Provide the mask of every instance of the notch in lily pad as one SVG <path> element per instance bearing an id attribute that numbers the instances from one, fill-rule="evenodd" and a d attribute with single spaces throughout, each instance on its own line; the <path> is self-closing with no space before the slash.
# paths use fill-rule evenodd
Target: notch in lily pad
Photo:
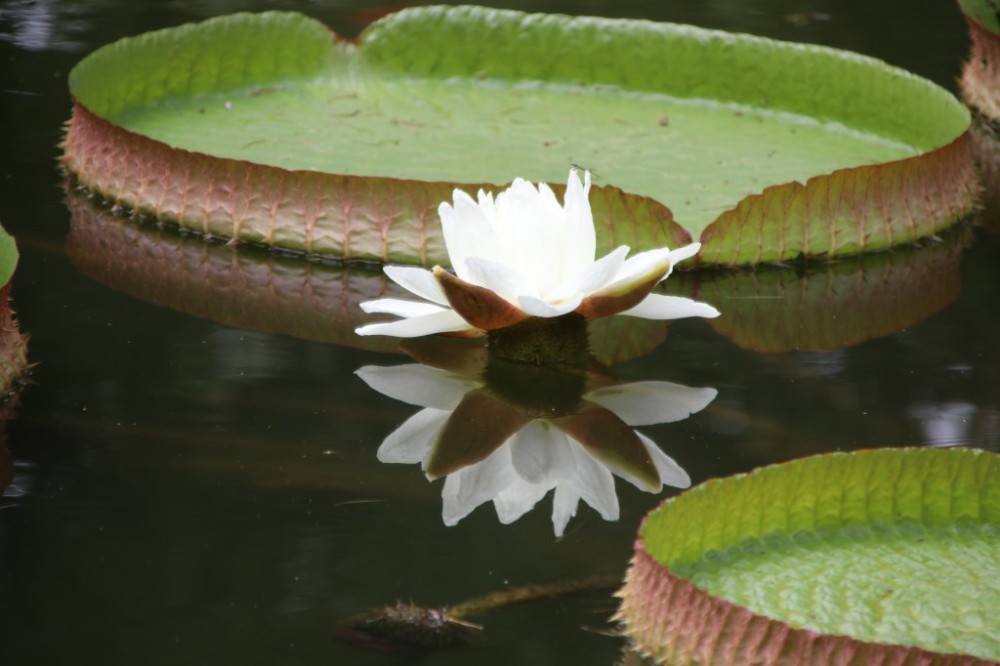
<path id="1" fill-rule="evenodd" d="M 291 13 L 236 14 L 118 41 L 89 55 L 70 72 L 70 87 L 75 103 L 64 146 L 63 164 L 82 185 L 129 209 L 211 236 L 318 255 L 430 266 L 447 261 L 434 207 L 455 189 L 500 188 L 518 176 L 533 182 L 560 183 L 570 160 L 593 166 L 603 177 L 593 196 L 598 228 L 598 253 L 602 256 L 624 242 L 637 251 L 702 242 L 699 266 L 739 265 L 869 252 L 913 241 L 957 222 L 974 209 L 979 187 L 969 153 L 969 112 L 947 90 L 872 58 L 826 48 L 662 23 L 536 14 L 468 6 L 410 8 L 379 20 L 353 42 L 340 39 L 313 19 Z M 469 151 L 468 146 L 492 145 L 502 135 L 503 150 Z"/>

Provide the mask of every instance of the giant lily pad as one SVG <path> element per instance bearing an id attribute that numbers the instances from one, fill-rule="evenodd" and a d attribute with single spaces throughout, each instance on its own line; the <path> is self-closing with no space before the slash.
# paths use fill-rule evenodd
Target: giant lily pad
<path id="1" fill-rule="evenodd" d="M 447 263 L 435 210 L 455 186 L 496 188 L 516 177 L 563 183 L 571 160 L 600 173 L 592 197 L 602 250 L 624 242 L 637 250 L 701 237 L 703 264 L 742 264 L 874 250 L 913 240 L 953 223 L 973 207 L 977 187 L 967 145 L 968 113 L 951 95 L 929 82 L 872 59 L 839 51 L 670 24 L 529 14 L 473 7 L 423 7 L 403 11 L 375 23 L 355 42 L 340 40 L 316 21 L 291 13 L 239 14 L 126 39 L 100 49 L 76 66 L 69 77 L 75 104 L 65 143 L 64 164 L 84 185 L 123 205 L 210 235 L 316 254 L 424 264 Z"/>
<path id="2" fill-rule="evenodd" d="M 382 352 L 399 352 L 399 339 L 380 336 L 357 336 L 353 330 L 379 316 L 365 314 L 358 305 L 364 301 L 388 297 L 404 297 L 407 293 L 380 272 L 319 262 L 305 262 L 264 252 L 247 252 L 222 243 L 208 243 L 152 225 L 136 223 L 94 203 L 80 192 L 66 191 L 71 225 L 65 252 L 78 271 L 97 282 L 136 298 L 225 325 Z M 646 354 L 666 339 L 668 322 L 627 317 L 613 317 L 591 322 L 592 351 L 599 361 L 609 365 Z"/>
<path id="3" fill-rule="evenodd" d="M 356 336 L 353 329 L 374 319 L 360 310 L 359 302 L 384 297 L 406 297 L 406 293 L 380 273 L 241 250 L 222 243 L 208 243 L 151 225 L 131 222 L 74 191 L 66 192 L 71 224 L 66 246 L 68 257 L 81 273 L 105 285 L 144 300 L 227 325 L 386 352 L 398 351 L 398 340 L 376 336 Z M 719 304 L 723 314 L 708 324 L 740 347 L 762 352 L 841 349 L 915 325 L 955 301 L 961 291 L 960 258 L 972 232 L 967 227 L 925 247 L 912 247 L 812 266 L 803 271 L 790 268 L 749 271 L 701 272 L 676 276 L 665 283 L 670 293 Z M 628 317 L 609 317 L 590 322 L 590 350 L 599 361 L 609 366 L 650 353 L 667 339 L 669 322 Z"/>
<path id="4" fill-rule="evenodd" d="M 1000 122 L 1000 8 L 994 0 L 958 0 L 969 26 L 972 45 L 970 56 L 963 69 L 962 76 L 959 82 L 963 97 L 975 111 L 986 119 L 995 122 Z"/>
<path id="5" fill-rule="evenodd" d="M 965 449 L 888 449 L 845 454 L 827 454 L 761 469 L 746 475 L 710 481 L 666 502 L 646 517 L 625 584 L 619 616 L 639 648 L 669 664 L 985 664 L 1000 661 L 1000 638 L 995 615 L 1000 605 L 1000 455 Z"/>
<path id="6" fill-rule="evenodd" d="M 976 113 L 978 120 L 971 133 L 973 152 L 977 162 L 985 190 L 983 201 L 984 212 L 982 220 L 990 230 L 996 231 L 1000 222 L 1000 139 L 997 134 L 1000 129 L 1000 6 L 993 0 L 958 0 L 969 26 L 972 46 L 969 58 L 965 64 L 959 83 L 963 97 Z"/>
<path id="7" fill-rule="evenodd" d="M 702 272 L 679 276 L 667 282 L 670 292 L 716 304 L 723 313 L 708 324 L 742 348 L 768 353 L 803 351 L 838 350 L 906 329 L 933 315 L 956 301 L 961 292 L 960 258 L 971 237 L 971 229 L 966 227 L 924 247 L 913 246 L 890 252 L 865 255 L 796 270 L 790 267 L 748 271 Z"/>

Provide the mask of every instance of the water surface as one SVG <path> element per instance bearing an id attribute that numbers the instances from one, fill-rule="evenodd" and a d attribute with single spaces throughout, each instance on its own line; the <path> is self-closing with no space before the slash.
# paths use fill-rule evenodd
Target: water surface
<path id="1" fill-rule="evenodd" d="M 442 523 L 442 482 L 429 483 L 416 466 L 378 464 L 378 446 L 417 409 L 374 392 L 354 374 L 360 366 L 407 363 L 403 354 L 333 344 L 335 315 L 318 327 L 307 318 L 271 316 L 295 294 L 305 303 L 343 296 L 337 285 L 353 283 L 336 266 L 295 264 L 217 246 L 198 247 L 183 255 L 213 298 L 194 308 L 192 292 L 171 293 L 169 261 L 144 280 L 165 290 L 151 294 L 120 263 L 131 243 L 150 252 L 176 242 L 169 232 L 143 227 L 141 239 L 106 248 L 109 264 L 86 261 L 55 164 L 62 125 L 70 113 L 65 74 L 82 55 L 114 38 L 238 9 L 297 8 L 347 35 L 359 31 L 375 6 L 371 3 L 217 2 L 199 4 L 96 1 L 8 3 L 0 20 L 0 222 L 17 237 L 22 256 L 12 291 L 36 369 L 6 430 L 16 475 L 0 501 L 0 622 L 4 664 L 315 663 L 397 664 L 412 659 L 351 646 L 332 637 L 337 623 L 374 605 L 406 600 L 437 606 L 520 584 L 625 571 L 640 517 L 673 490 L 655 496 L 618 481 L 619 519 L 611 523 L 583 504 L 560 540 L 553 535 L 550 496 L 514 524 L 501 525 L 491 505 L 481 506 L 451 528 Z M 728 315 L 715 322 L 684 321 L 628 339 L 647 355 L 605 353 L 620 381 L 664 381 L 719 390 L 713 403 L 686 420 L 641 428 L 697 482 L 814 452 L 892 445 L 1000 447 L 1000 327 L 994 312 L 1000 273 L 1000 244 L 993 233 L 979 227 L 966 237 L 853 265 L 752 274 L 676 281 L 677 293 L 700 294 Z M 956 7 L 938 2 L 831 3 L 815 7 L 831 16 L 798 27 L 784 17 L 802 8 L 793 2 L 518 2 L 516 8 L 675 20 L 850 48 L 883 58 L 952 88 L 969 39 Z M 499 610 L 478 619 L 487 627 L 474 645 L 417 659 L 426 664 L 613 664 L 621 648 L 617 640 L 580 628 L 601 627 L 615 605 L 611 596 L 595 593 Z M 986 211 L 981 221 L 997 227 L 996 211 Z M 260 298 L 240 299 L 247 288 Z"/>

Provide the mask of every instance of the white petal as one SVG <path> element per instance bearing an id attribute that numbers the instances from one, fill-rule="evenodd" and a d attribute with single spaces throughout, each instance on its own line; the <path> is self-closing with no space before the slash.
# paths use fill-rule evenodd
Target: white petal
<path id="1" fill-rule="evenodd" d="M 469 391 L 478 387 L 479 383 L 456 374 L 424 365 L 415 363 L 389 367 L 368 365 L 358 369 L 355 373 L 373 389 L 393 399 L 423 407 L 431 407 L 443 410 L 452 410 L 456 408 L 464 395 Z"/>
<path id="2" fill-rule="evenodd" d="M 583 294 L 579 293 L 570 299 L 556 304 L 551 304 L 540 299 L 529 296 L 521 296 L 518 300 L 519 305 L 522 310 L 530 315 L 538 317 L 554 317 L 563 315 L 573 311 L 580 305 L 583 299 Z"/>
<path id="3" fill-rule="evenodd" d="M 554 487 L 556 483 L 542 484 L 535 484 L 520 479 L 506 488 L 494 498 L 494 505 L 498 518 L 502 524 L 511 524 L 528 512 Z"/>
<path id="4" fill-rule="evenodd" d="M 385 266 L 383 270 L 392 280 L 412 293 L 434 303 L 447 306 L 448 302 L 442 287 L 431 271 L 422 268 L 409 266 Z"/>
<path id="5" fill-rule="evenodd" d="M 462 480 L 461 475 L 462 470 L 446 477 L 442 492 L 442 520 L 446 526 L 454 526 L 487 499 L 480 498 L 474 503 L 470 501 L 462 502 L 457 498 L 461 492 Z"/>
<path id="6" fill-rule="evenodd" d="M 565 238 L 562 209 L 556 214 L 545 202 L 542 194 L 529 183 L 519 179 L 512 184 L 510 189 L 498 195 L 496 202 L 497 216 L 497 231 L 502 254 L 502 263 L 528 278 L 535 287 L 535 291 L 542 296 L 559 284 L 563 277 L 562 255 Z"/>
<path id="7" fill-rule="evenodd" d="M 529 279 L 507 266 L 490 260 L 477 258 L 469 258 L 466 263 L 469 275 L 469 281 L 475 284 L 491 290 L 510 302 L 515 303 L 520 295 L 538 296 L 536 287 Z"/>
<path id="8" fill-rule="evenodd" d="M 642 252 L 631 257 L 623 264 L 617 275 L 616 274 L 608 287 L 612 287 L 621 283 L 640 280 L 652 273 L 661 270 L 662 264 L 669 261 L 670 252 L 666 247 L 653 250 Z"/>
<path id="9" fill-rule="evenodd" d="M 700 250 L 701 244 L 696 242 L 683 247 L 671 251 L 669 256 L 671 263 L 671 267 L 697 254 Z"/>
<path id="10" fill-rule="evenodd" d="M 613 476 L 606 466 L 588 454 L 582 446 L 575 444 L 570 447 L 576 462 L 576 473 L 570 481 L 576 493 L 588 504 L 600 513 L 605 520 L 617 520 L 619 516 L 619 506 L 614 484 Z"/>
<path id="11" fill-rule="evenodd" d="M 599 290 L 611 282 L 620 270 L 630 249 L 628 246 L 621 246 L 597 261 L 589 264 L 582 272 L 578 273 L 548 294 L 546 300 L 553 302 L 564 299 L 577 293 L 587 296 Z"/>
<path id="12" fill-rule="evenodd" d="M 390 322 L 369 324 L 356 329 L 355 333 L 359 335 L 383 335 L 401 337 L 417 337 L 439 333 L 461 331 L 468 330 L 472 328 L 462 317 L 452 310 L 442 310 L 436 313 Z"/>
<path id="13" fill-rule="evenodd" d="M 719 316 L 720 312 L 715 308 L 705 303 L 698 302 L 688 298 L 658 294 L 650 294 L 644 300 L 634 307 L 619 313 L 632 316 L 649 319 L 675 319 L 694 316 L 712 318 Z"/>
<path id="14" fill-rule="evenodd" d="M 679 263 L 697 254 L 700 250 L 700 243 L 692 243 L 688 245 L 674 250 L 669 253 L 669 260 L 670 264 L 668 270 L 661 279 L 665 279 L 671 275 L 675 266 Z"/>
<path id="15" fill-rule="evenodd" d="M 694 388 L 663 381 L 643 381 L 600 388 L 590 392 L 584 397 L 608 409 L 630 426 L 636 426 L 679 421 L 705 408 L 717 395 L 717 390 L 713 388 Z"/>
<path id="16" fill-rule="evenodd" d="M 456 189 L 454 193 L 454 207 L 444 202 L 438 207 L 442 223 L 442 229 L 450 261 L 457 275 L 463 279 L 467 279 L 466 260 L 471 257 L 496 258 L 498 248 L 493 225 L 479 206 L 466 193 Z"/>
<path id="17" fill-rule="evenodd" d="M 384 439 L 377 452 L 377 458 L 380 462 L 403 464 L 423 463 L 429 456 L 438 435 L 451 415 L 451 411 L 428 408 L 417 412 Z"/>
<path id="18" fill-rule="evenodd" d="M 500 447 L 485 459 L 475 464 L 448 475 L 445 482 L 442 494 L 443 503 L 442 516 L 446 525 L 454 525 L 481 504 L 496 497 L 507 487 L 517 482 L 518 478 L 510 462 L 510 449 L 505 445 Z"/>
<path id="19" fill-rule="evenodd" d="M 689 475 L 670 457 L 657 446 L 655 442 L 636 430 L 637 435 L 646 447 L 655 466 L 658 471 L 661 482 L 666 485 L 678 488 L 688 488 L 692 484 Z"/>
<path id="20" fill-rule="evenodd" d="M 589 170 L 584 172 L 585 184 L 581 185 L 577 171 L 572 168 L 568 178 L 564 201 L 565 232 L 567 241 L 564 253 L 565 271 L 567 275 L 579 273 L 594 261 L 596 254 L 596 236 L 589 198 L 591 183 Z"/>
<path id="21" fill-rule="evenodd" d="M 388 298 L 372 301 L 362 302 L 359 307 L 368 314 L 374 313 L 391 314 L 403 317 L 418 317 L 446 311 L 446 309 L 431 303 Z"/>
<path id="22" fill-rule="evenodd" d="M 552 519 L 555 536 L 561 538 L 570 519 L 576 515 L 578 505 L 579 497 L 574 490 L 569 484 L 564 484 L 556 487 L 553 499 L 553 504 Z"/>
<path id="23" fill-rule="evenodd" d="M 494 224 L 496 215 L 494 199 L 493 194 L 480 189 L 477 195 L 477 202 L 484 215 L 491 224 Z"/>
<path id="24" fill-rule="evenodd" d="M 538 420 L 529 423 L 511 439 L 511 449 L 512 465 L 520 477 L 531 483 L 547 483 L 566 478 L 574 472 L 575 464 L 567 437 L 547 422 Z"/>
<path id="25" fill-rule="evenodd" d="M 657 445 L 636 430 L 632 430 L 646 449 L 649 456 L 657 473 L 653 476 L 646 474 L 638 475 L 634 474 L 630 465 L 625 465 L 613 464 L 610 468 L 613 474 L 626 481 L 635 487 L 645 492 L 654 493 L 659 492 L 662 488 L 663 483 L 659 468 L 656 463 L 656 459 L 649 446 L 656 448 Z"/>
<path id="26" fill-rule="evenodd" d="M 563 215 L 563 206 L 559 204 L 558 200 L 547 183 L 543 182 L 538 182 L 539 204 L 544 212 L 548 216 L 552 216 L 557 219 L 561 219 Z"/>

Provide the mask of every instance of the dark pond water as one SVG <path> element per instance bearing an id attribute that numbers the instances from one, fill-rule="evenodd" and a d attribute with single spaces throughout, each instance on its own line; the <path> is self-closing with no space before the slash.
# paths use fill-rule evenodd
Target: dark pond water
<path id="1" fill-rule="evenodd" d="M 442 482 L 429 483 L 416 465 L 380 464 L 376 457 L 382 440 L 419 409 L 374 392 L 354 373 L 360 366 L 406 364 L 406 355 L 337 344 L 351 330 L 342 323 L 357 294 L 380 288 L 379 277 L 214 245 L 110 219 L 83 199 L 65 196 L 56 164 L 62 123 L 69 117 L 66 72 L 85 53 L 119 37 L 239 9 L 295 8 L 317 17 L 343 34 L 353 34 L 386 7 L 365 2 L 207 2 L 43 1 L 0 4 L 0 221 L 17 239 L 22 256 L 12 289 L 36 369 L 6 430 L 15 474 L 0 503 L 0 664 L 316 664 L 614 664 L 620 656 L 619 641 L 581 627 L 602 628 L 615 603 L 600 592 L 507 607 L 476 618 L 486 626 L 472 646 L 417 657 L 371 651 L 342 642 L 332 635 L 340 620 L 398 598 L 436 607 L 518 585 L 625 572 L 639 519 L 671 491 L 650 495 L 618 479 L 619 520 L 607 521 L 583 503 L 558 540 L 551 519 L 551 492 L 520 520 L 504 526 L 488 502 L 451 527 L 442 522 Z M 622 382 L 653 380 L 718 390 L 714 401 L 689 419 L 641 428 L 697 482 L 814 452 L 892 445 L 1000 447 L 1000 326 L 996 312 L 1000 249 L 996 234 L 979 225 L 916 248 L 828 267 L 675 280 L 677 291 L 697 290 L 726 314 L 714 323 L 692 320 L 634 334 L 653 351 L 613 367 Z M 960 13 L 950 2 L 733 0 L 660 2 L 507 2 L 520 9 L 674 20 L 849 48 L 886 59 L 952 88 L 969 43 Z M 801 25 L 787 16 L 810 11 L 830 15 Z M 998 228 L 996 212 L 986 211 L 978 222 Z"/>

